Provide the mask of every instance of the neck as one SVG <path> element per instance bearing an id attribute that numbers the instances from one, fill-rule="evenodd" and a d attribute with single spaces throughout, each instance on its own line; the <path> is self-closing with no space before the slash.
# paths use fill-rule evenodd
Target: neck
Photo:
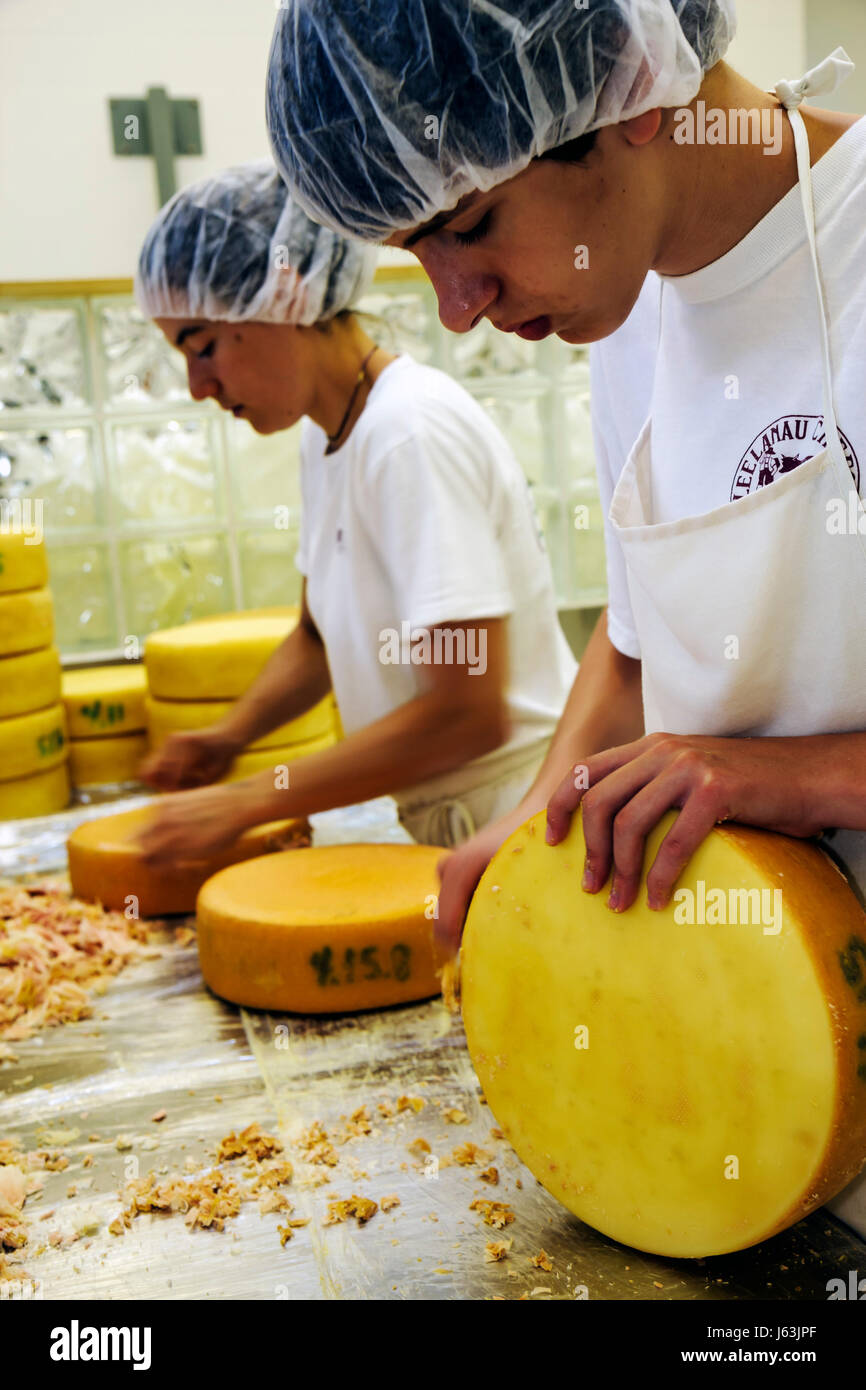
<path id="1" fill-rule="evenodd" d="M 798 181 L 794 138 L 788 115 L 776 98 L 750 83 L 722 62 L 707 73 L 697 98 L 690 105 L 696 133 L 713 110 L 723 111 L 729 129 L 728 111 L 761 112 L 761 139 L 721 144 L 676 142 L 675 133 L 689 128 L 673 109 L 664 111 L 658 146 L 669 217 L 662 225 L 653 270 L 673 277 L 697 271 L 727 253 L 751 231 Z M 811 162 L 815 162 L 856 119 L 805 107 L 801 108 L 809 137 Z M 765 155 L 765 147 L 777 152 Z"/>
<path id="2" fill-rule="evenodd" d="M 331 438 L 339 429 L 356 385 L 361 364 L 375 346 L 374 341 L 364 332 L 353 315 L 347 318 L 333 320 L 325 330 L 313 329 L 317 352 L 315 397 L 307 413 Z M 345 436 L 363 407 L 369 387 L 366 380 L 361 386 L 343 432 Z"/>

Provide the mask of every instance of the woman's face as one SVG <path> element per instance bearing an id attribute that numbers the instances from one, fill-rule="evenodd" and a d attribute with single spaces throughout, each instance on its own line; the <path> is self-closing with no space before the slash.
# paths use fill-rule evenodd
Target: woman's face
<path id="1" fill-rule="evenodd" d="M 593 150 L 580 165 L 536 159 L 524 171 L 486 193 L 471 193 L 450 213 L 440 215 L 420 229 L 395 233 L 387 244 L 411 249 L 428 273 L 438 296 L 441 322 L 452 331 L 465 333 L 484 317 L 496 327 L 535 341 L 554 333 L 569 343 L 589 343 L 611 334 L 627 318 L 657 254 L 662 234 L 663 189 L 656 137 L 662 121 L 657 110 L 632 121 L 600 130 Z"/>
<path id="2" fill-rule="evenodd" d="M 180 349 L 186 358 L 190 393 L 194 400 L 213 398 L 223 408 L 248 421 L 258 433 L 268 434 L 291 427 L 308 412 L 314 395 L 315 374 L 308 330 L 287 325 L 254 322 L 242 323 L 161 317 L 154 320 L 172 345 Z"/>

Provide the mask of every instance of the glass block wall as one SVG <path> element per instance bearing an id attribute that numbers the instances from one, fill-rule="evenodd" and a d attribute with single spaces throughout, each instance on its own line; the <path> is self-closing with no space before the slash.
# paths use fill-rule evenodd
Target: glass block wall
<path id="1" fill-rule="evenodd" d="M 0 499 L 41 499 L 61 651 L 67 661 L 117 656 L 151 631 L 226 610 L 294 603 L 301 584 L 294 564 L 299 514 L 299 429 L 264 438 L 208 401 L 197 404 L 187 395 L 185 361 L 139 313 L 129 293 L 74 297 L 0 299 Z M 486 322 L 464 337 L 447 333 L 439 324 L 432 287 L 418 270 L 400 267 L 382 270 L 361 307 L 379 321 L 369 329 L 388 350 L 403 350 L 452 374 L 484 405 L 510 442 L 527 475 L 547 542 L 561 609 L 592 608 L 605 602 L 603 532 L 592 458 L 587 353 L 553 340 L 534 345 L 496 332 Z"/>

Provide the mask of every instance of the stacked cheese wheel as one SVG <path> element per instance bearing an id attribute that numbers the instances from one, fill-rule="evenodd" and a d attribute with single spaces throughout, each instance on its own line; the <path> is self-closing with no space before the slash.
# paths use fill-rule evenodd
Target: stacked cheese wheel
<path id="1" fill-rule="evenodd" d="M 146 676 L 143 665 L 128 663 L 80 669 L 63 673 L 62 688 L 70 740 L 70 768 L 74 786 L 88 787 L 137 781 L 138 768 L 147 752 L 146 717 L 145 712 Z"/>
<path id="2" fill-rule="evenodd" d="M 495 1120 L 537 1179 L 578 1217 L 619 1242 L 665 1256 L 705 1257 L 742 1249 L 776 1234 L 830 1198 L 855 1176 L 866 1158 L 866 915 L 842 874 L 814 844 L 730 823 L 712 831 L 684 869 L 668 908 L 648 910 L 645 873 L 638 902 L 620 914 L 579 887 L 586 849 L 579 814 L 561 846 L 546 845 L 544 812 L 519 828 L 491 860 L 471 903 L 461 950 L 463 1014 L 470 1054 Z M 676 818 L 670 813 L 649 838 L 645 869 Z"/>
<path id="3" fill-rule="evenodd" d="M 149 635 L 144 649 L 148 680 L 147 721 L 150 747 L 157 750 L 172 733 L 208 728 L 224 718 L 233 704 L 256 679 L 276 649 L 296 625 L 300 614 L 295 607 L 234 613 L 196 621 Z M 330 695 L 305 714 L 260 738 L 240 754 L 223 780 L 236 780 L 330 746 L 337 738 L 336 707 Z"/>
<path id="4" fill-rule="evenodd" d="M 53 601 L 47 585 L 47 566 L 44 543 L 26 534 L 0 534 L 0 820 L 44 815 L 63 808 L 69 801 L 68 756 L 64 710 L 60 698 L 60 657 L 53 643 L 54 630 Z"/>

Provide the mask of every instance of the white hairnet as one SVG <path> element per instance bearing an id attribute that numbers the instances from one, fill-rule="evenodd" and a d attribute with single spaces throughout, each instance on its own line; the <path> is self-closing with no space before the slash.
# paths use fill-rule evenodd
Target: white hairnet
<path id="1" fill-rule="evenodd" d="M 271 47 L 267 84 L 267 116 L 273 154 L 300 205 L 321 223 L 367 240 L 381 240 L 395 230 L 418 226 L 474 189 L 486 190 L 520 172 L 536 156 L 599 127 L 628 119 L 654 107 L 686 105 L 696 97 L 704 72 L 722 58 L 735 31 L 734 0 L 281 0 Z"/>
<path id="2" fill-rule="evenodd" d="M 135 279 L 135 294 L 141 310 L 150 317 L 176 317 L 234 321 L 249 320 L 307 325 L 331 318 L 341 310 L 350 307 L 370 283 L 376 265 L 376 251 L 310 221 L 268 160 L 231 168 L 177 192 L 159 212 L 143 243 Z"/>

